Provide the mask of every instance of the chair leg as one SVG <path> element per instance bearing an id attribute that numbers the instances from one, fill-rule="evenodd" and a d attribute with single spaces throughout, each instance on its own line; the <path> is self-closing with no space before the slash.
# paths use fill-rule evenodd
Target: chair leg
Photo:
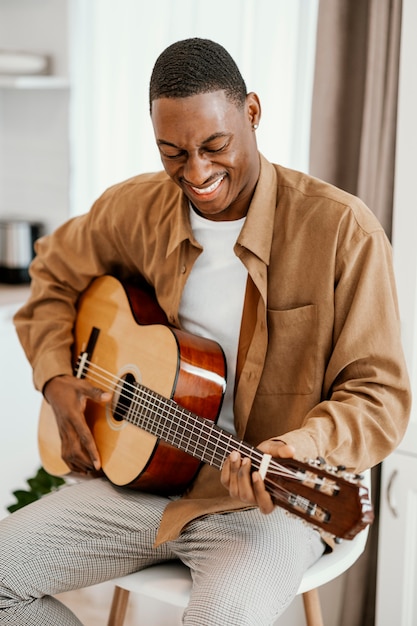
<path id="1" fill-rule="evenodd" d="M 318 589 L 316 588 L 302 594 L 306 619 L 307 626 L 324 626 L 319 595 Z"/>
<path id="2" fill-rule="evenodd" d="M 112 603 L 108 621 L 107 626 L 123 626 L 126 614 L 128 601 L 129 597 L 129 591 L 116 586 L 114 591 Z"/>

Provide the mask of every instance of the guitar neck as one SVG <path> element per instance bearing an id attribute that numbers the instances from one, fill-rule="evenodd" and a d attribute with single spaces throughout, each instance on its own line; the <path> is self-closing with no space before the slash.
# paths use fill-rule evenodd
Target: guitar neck
<path id="1" fill-rule="evenodd" d="M 168 399 L 141 385 L 136 383 L 129 406 L 123 416 L 125 420 L 207 464 L 221 470 L 226 459 L 232 451 L 237 450 L 251 459 L 254 469 L 259 469 L 263 456 L 261 452 L 225 431 L 209 420 L 200 417 L 177 404 L 174 400 Z"/>

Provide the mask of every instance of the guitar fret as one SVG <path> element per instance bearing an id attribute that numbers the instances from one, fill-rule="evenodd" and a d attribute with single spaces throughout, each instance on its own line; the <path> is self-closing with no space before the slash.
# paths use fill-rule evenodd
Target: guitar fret
<path id="1" fill-rule="evenodd" d="M 145 417 L 147 418 L 147 425 L 146 430 L 157 436 L 161 438 L 163 433 L 163 425 L 166 411 L 162 405 L 161 399 L 153 392 L 148 394 L 152 402 L 148 402 L 148 412 Z M 158 421 L 155 421 L 155 416 L 158 416 Z"/>
<path id="2" fill-rule="evenodd" d="M 180 423 L 179 419 L 176 423 L 175 421 L 177 428 L 175 429 L 181 433 L 179 440 L 178 438 L 176 439 L 178 448 L 187 452 L 188 452 L 188 446 L 187 441 L 185 438 L 186 430 L 183 426 L 181 429 L 179 427 Z M 178 407 L 176 412 L 183 417 L 184 413 L 181 408 L 181 407 Z"/>
<path id="3" fill-rule="evenodd" d="M 203 447 L 201 453 L 201 457 L 203 461 L 212 465 L 214 464 L 210 462 L 210 457 L 209 452 L 211 448 L 211 436 L 207 433 L 210 429 L 210 424 L 204 424 L 201 430 L 201 434 L 200 439 L 203 434 L 205 435 L 203 441 Z M 220 465 L 216 466 L 220 468 Z"/>
<path id="4" fill-rule="evenodd" d="M 216 432 L 211 422 L 195 420 L 193 420 L 193 424 L 189 438 L 190 442 L 187 449 L 188 453 L 198 457 L 203 461 L 218 468 L 221 467 L 218 461 L 216 463 L 215 460 L 216 442 Z"/>

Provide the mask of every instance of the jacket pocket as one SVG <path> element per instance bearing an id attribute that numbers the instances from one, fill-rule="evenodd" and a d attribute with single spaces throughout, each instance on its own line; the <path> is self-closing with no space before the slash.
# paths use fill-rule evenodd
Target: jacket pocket
<path id="1" fill-rule="evenodd" d="M 313 392 L 315 379 L 318 336 L 317 319 L 317 306 L 312 304 L 289 310 L 267 310 L 268 330 L 268 346 L 264 369 L 262 374 L 257 393 L 261 395 L 286 394 L 309 394 Z"/>

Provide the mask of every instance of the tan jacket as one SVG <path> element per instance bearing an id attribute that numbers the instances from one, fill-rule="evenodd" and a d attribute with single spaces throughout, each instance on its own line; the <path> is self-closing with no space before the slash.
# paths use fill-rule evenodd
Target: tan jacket
<path id="1" fill-rule="evenodd" d="M 234 249 L 249 273 L 238 359 L 238 378 L 235 397 L 235 422 L 238 435 L 253 445 L 276 435 L 295 446 L 299 458 L 322 456 L 330 463 L 361 471 L 378 463 L 398 445 L 406 428 L 410 407 L 409 383 L 402 350 L 390 244 L 375 217 L 360 200 L 310 176 L 269 163 L 261 156 L 261 174 L 245 223 Z M 163 172 L 138 176 L 107 190 L 86 215 L 73 219 L 49 236 L 40 239 L 32 268 L 32 296 L 15 317 L 17 332 L 34 370 L 34 383 L 39 390 L 53 376 L 71 372 L 71 334 L 77 297 L 96 276 L 110 273 L 124 279 L 139 272 L 155 287 L 157 297 L 171 324 L 179 326 L 178 310 L 184 283 L 201 249 L 190 230 L 188 202 L 180 190 Z M 242 502 L 232 501 L 220 484 L 217 470 L 204 466 L 187 496 L 168 505 L 160 530 L 158 542 L 175 536 L 189 520 L 206 513 L 242 507 Z"/>

